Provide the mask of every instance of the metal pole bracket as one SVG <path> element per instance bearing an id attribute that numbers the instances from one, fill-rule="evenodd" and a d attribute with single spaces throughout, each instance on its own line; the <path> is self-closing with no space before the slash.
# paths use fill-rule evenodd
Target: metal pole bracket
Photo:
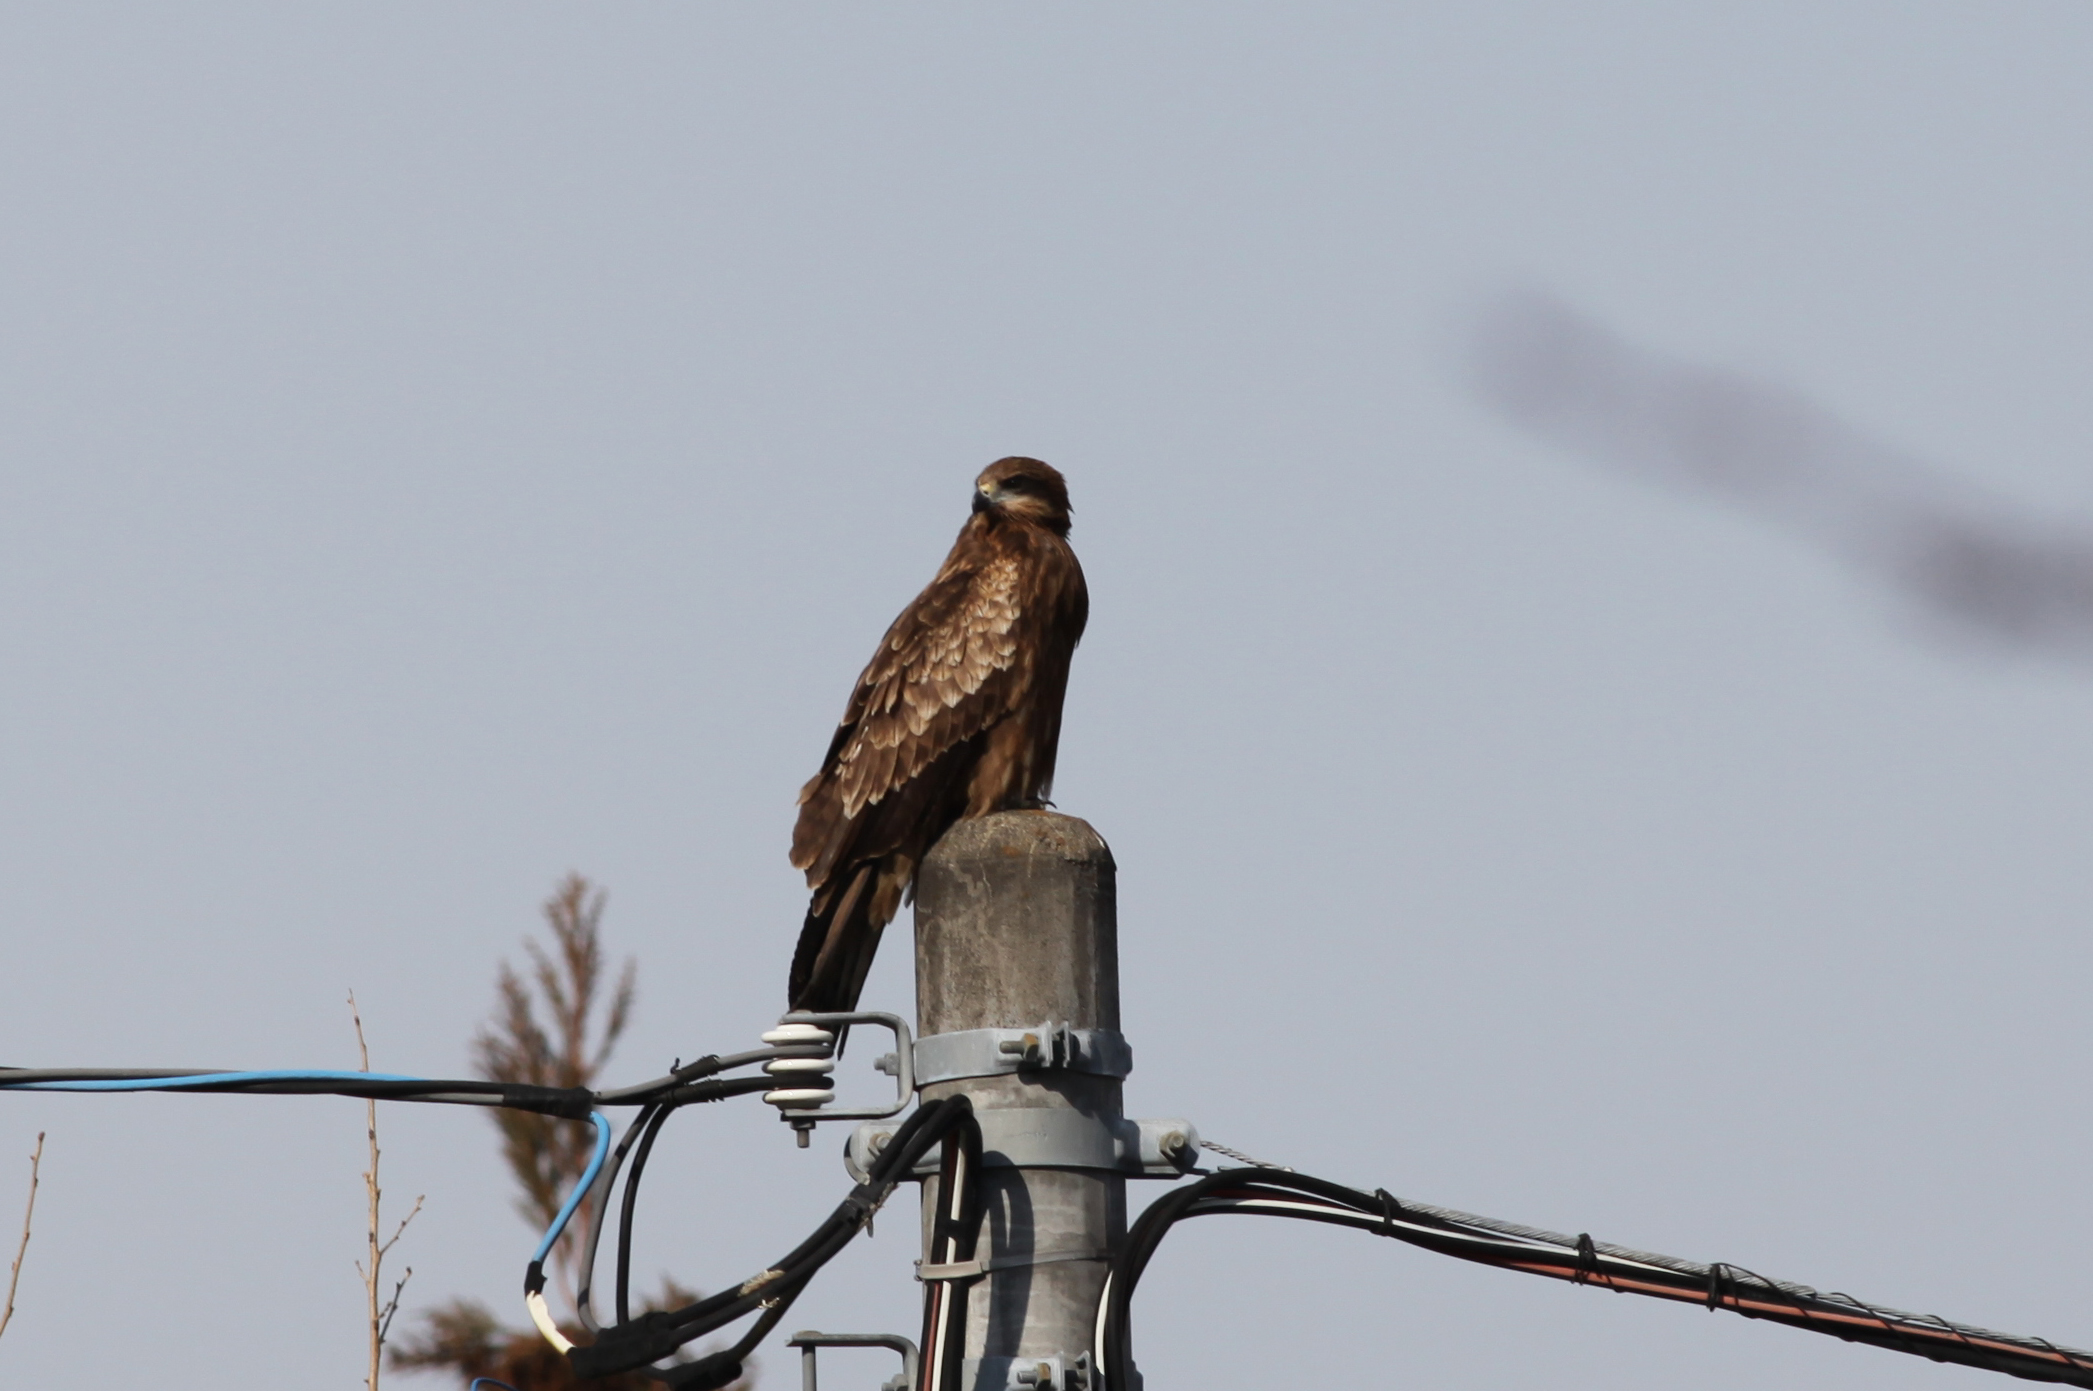
<path id="1" fill-rule="evenodd" d="M 1131 1177 L 1175 1179 L 1189 1173 L 1198 1160 L 1200 1141 L 1196 1127 L 1183 1118 L 1103 1120 L 1071 1108 L 987 1108 L 974 1113 L 981 1130 L 983 1167 L 1074 1169 L 1116 1173 Z M 872 1163 L 899 1128 L 892 1121 L 872 1121 L 857 1127 L 846 1148 L 845 1166 L 857 1181 L 864 1182 Z M 920 1162 L 915 1173 L 925 1177 L 938 1172 L 935 1154 Z"/>
<path id="2" fill-rule="evenodd" d="M 898 1352 L 903 1360 L 903 1373 L 883 1384 L 880 1391 L 912 1391 L 919 1378 L 919 1352 L 915 1343 L 907 1337 L 891 1334 L 831 1334 L 802 1329 L 791 1337 L 785 1345 L 802 1350 L 802 1391 L 818 1391 L 816 1361 L 820 1347 L 885 1348 Z"/>
<path id="3" fill-rule="evenodd" d="M 968 1030 L 929 1035 L 915 1041 L 914 1074 L 917 1087 L 945 1081 L 1037 1071 L 1062 1070 L 1122 1079 L 1132 1072 L 1132 1049 L 1123 1034 L 1116 1030 L 1075 1028 L 1069 1024 L 1050 1020 L 1035 1026 Z"/>

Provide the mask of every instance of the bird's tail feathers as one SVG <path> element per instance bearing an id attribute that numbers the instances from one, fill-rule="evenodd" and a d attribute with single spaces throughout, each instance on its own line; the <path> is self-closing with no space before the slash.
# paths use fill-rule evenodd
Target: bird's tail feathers
<path id="1" fill-rule="evenodd" d="M 899 908 L 903 893 L 913 880 L 914 863 L 905 856 L 893 855 L 853 865 L 814 895 L 805 918 L 792 965 L 788 992 L 791 1010 L 816 1012 L 847 1012 L 855 1009 L 884 929 Z"/>

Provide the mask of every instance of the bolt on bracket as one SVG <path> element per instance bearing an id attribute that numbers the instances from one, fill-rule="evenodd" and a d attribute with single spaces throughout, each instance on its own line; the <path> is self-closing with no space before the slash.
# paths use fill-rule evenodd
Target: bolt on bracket
<path id="1" fill-rule="evenodd" d="M 1091 1383 L 1089 1353 L 1083 1353 L 1072 1358 L 1059 1353 L 1045 1357 L 994 1357 L 965 1359 L 962 1369 L 961 1385 L 983 1391 L 1087 1391 Z"/>

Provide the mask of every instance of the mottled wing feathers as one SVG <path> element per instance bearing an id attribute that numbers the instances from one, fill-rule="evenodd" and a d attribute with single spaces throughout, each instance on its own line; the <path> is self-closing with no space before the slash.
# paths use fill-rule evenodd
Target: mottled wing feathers
<path id="1" fill-rule="evenodd" d="M 1000 556 L 953 588 L 935 587 L 936 607 L 926 606 L 907 629 L 891 633 L 859 682 L 862 705 L 854 734 L 837 753 L 836 773 L 846 817 L 916 775 L 938 754 L 1006 712 L 1000 697 L 1013 683 L 1007 679 L 1028 649 L 1018 641 L 1017 565 L 1013 557 Z"/>
<path id="2" fill-rule="evenodd" d="M 1006 552 L 985 556 L 977 567 L 955 556 L 926 590 L 895 620 L 859 679 L 822 771 L 801 790 L 803 813 L 794 838 L 792 861 L 815 884 L 826 878 L 845 842 L 845 824 L 921 774 L 936 758 L 1009 714 L 1030 684 L 1034 644 L 1024 641 L 1019 556 Z"/>

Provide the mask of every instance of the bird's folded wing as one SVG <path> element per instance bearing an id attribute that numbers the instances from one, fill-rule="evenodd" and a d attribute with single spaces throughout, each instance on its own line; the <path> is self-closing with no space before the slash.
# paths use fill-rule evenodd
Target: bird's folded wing
<path id="1" fill-rule="evenodd" d="M 1012 712 L 1031 685 L 1032 646 L 1024 642 L 1019 565 L 1015 556 L 997 556 L 978 568 L 949 565 L 893 623 L 860 678 L 822 770 L 801 792 L 803 812 L 792 861 L 803 869 L 815 863 L 833 832 L 832 816 L 849 820 L 919 774 L 940 755 Z M 831 816 L 822 815 L 828 800 L 835 804 Z"/>

